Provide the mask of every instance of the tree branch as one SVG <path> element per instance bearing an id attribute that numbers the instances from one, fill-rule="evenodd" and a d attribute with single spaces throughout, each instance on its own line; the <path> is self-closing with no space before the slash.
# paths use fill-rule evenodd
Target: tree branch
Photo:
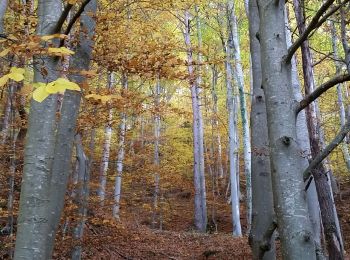
<path id="1" fill-rule="evenodd" d="M 311 93 L 305 97 L 304 98 L 304 99 L 300 101 L 296 108 L 296 112 L 297 114 L 304 109 L 310 104 L 314 101 L 325 92 L 329 89 L 336 85 L 337 85 L 346 81 L 350 81 L 350 74 L 344 74 L 342 75 L 338 75 L 329 80 L 321 85 L 317 88 Z"/>
<path id="2" fill-rule="evenodd" d="M 310 23 L 302 34 L 291 46 L 288 50 L 288 52 L 285 58 L 285 62 L 290 62 L 294 54 L 301 45 L 307 38 L 312 31 L 322 25 L 322 23 L 319 23 L 320 18 L 322 17 L 327 10 L 333 3 L 336 0 L 327 0 L 320 8 L 316 13 L 312 19 Z"/>
<path id="3" fill-rule="evenodd" d="M 318 165 L 336 148 L 343 140 L 347 134 L 350 130 L 350 118 L 348 118 L 346 124 L 341 128 L 339 132 L 333 140 L 328 144 L 326 148 L 315 157 L 311 162 L 308 167 L 308 168 L 304 171 L 303 176 L 305 182 L 310 176 L 313 169 Z"/>
<path id="4" fill-rule="evenodd" d="M 69 34 L 71 30 L 75 23 L 84 11 L 84 10 L 87 5 L 92 0 L 85 0 L 82 4 L 78 10 L 69 22 L 65 31 L 64 34 L 67 35 Z M 66 39 L 61 39 L 60 46 L 61 48 L 64 44 L 64 40 Z"/>
<path id="5" fill-rule="evenodd" d="M 60 33 L 60 32 L 65 21 L 70 11 L 73 6 L 73 4 L 67 4 L 64 9 L 58 21 L 54 30 L 53 29 L 53 34 Z"/>

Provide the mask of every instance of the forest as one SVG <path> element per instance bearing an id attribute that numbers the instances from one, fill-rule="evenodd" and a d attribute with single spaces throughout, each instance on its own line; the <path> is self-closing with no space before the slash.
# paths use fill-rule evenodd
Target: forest
<path id="1" fill-rule="evenodd" d="M 236 259 L 337 260 L 348 259 L 350 248 L 350 0 L 76 0 L 0 0 L 0 259 L 31 260 L 70 259 Z"/>

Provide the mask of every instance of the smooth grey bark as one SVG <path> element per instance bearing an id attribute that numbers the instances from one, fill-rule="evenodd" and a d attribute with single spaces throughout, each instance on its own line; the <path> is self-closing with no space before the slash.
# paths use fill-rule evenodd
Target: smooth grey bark
<path id="1" fill-rule="evenodd" d="M 122 183 L 123 165 L 125 154 L 125 146 L 126 130 L 127 116 L 126 111 L 123 111 L 120 115 L 121 123 L 120 121 L 119 130 L 119 139 L 117 157 L 116 168 L 117 176 L 116 174 L 114 193 L 113 217 L 117 219 L 120 219 L 120 205 L 121 191 Z M 122 96 L 125 94 L 123 94 L 128 88 L 128 78 L 126 74 L 122 74 Z"/>
<path id="2" fill-rule="evenodd" d="M 340 241 L 340 235 L 337 229 L 336 218 L 337 218 L 332 196 L 331 188 L 328 184 L 328 172 L 325 164 L 321 163 L 312 171 L 312 174 L 314 179 L 319 201 L 327 248 L 330 259 L 342 259 L 342 245 Z M 323 142 L 322 131 L 319 120 L 319 110 L 317 102 L 312 102 L 306 109 L 306 116 L 309 135 L 311 152 L 312 158 L 315 158 L 322 150 Z M 302 64 L 303 69 L 305 94 L 307 95 L 313 92 L 315 88 L 314 78 L 314 74 L 312 66 L 312 57 L 308 41 L 306 38 L 301 44 Z M 295 16 L 296 16 L 298 30 L 301 35 L 305 33 L 306 29 L 305 20 L 303 10 L 299 0 L 293 0 Z"/>
<path id="3" fill-rule="evenodd" d="M 296 127 L 296 114 L 293 107 L 294 101 L 291 86 L 291 64 L 284 61 L 284 57 L 287 53 L 286 37 L 285 32 L 284 1 L 258 0 L 258 5 L 260 21 L 260 28 L 259 37 L 261 45 L 262 83 L 266 99 L 267 118 L 272 172 L 272 183 L 274 198 L 274 206 L 276 214 L 281 243 L 282 255 L 284 259 L 316 259 L 315 246 L 312 237 L 311 224 L 309 218 L 305 196 L 303 179 L 301 175 L 302 171 L 302 159 L 299 146 L 297 142 Z"/>
<path id="4" fill-rule="evenodd" d="M 105 127 L 104 140 L 103 150 L 102 155 L 99 175 L 100 177 L 100 182 L 98 191 L 98 195 L 100 200 L 101 205 L 103 205 L 105 200 L 106 192 L 107 178 L 107 174 L 109 163 L 110 152 L 112 136 L 112 126 L 113 112 L 112 108 L 108 108 L 108 115 L 107 122 Z M 107 89 L 110 91 L 114 83 L 114 77 L 113 72 L 108 72 L 107 81 Z"/>
<path id="5" fill-rule="evenodd" d="M 203 122 L 201 109 L 200 105 L 199 88 L 200 86 L 197 85 L 197 81 L 194 69 L 193 60 L 193 55 L 190 32 L 190 14 L 187 9 L 185 12 L 185 24 L 184 35 L 185 43 L 187 50 L 187 54 L 188 70 L 190 77 L 190 86 L 192 102 L 193 118 L 193 134 L 194 156 L 194 175 L 195 197 L 195 208 L 194 212 L 195 216 L 195 226 L 198 231 L 202 232 L 206 232 L 207 222 L 206 193 L 205 181 L 204 164 L 204 149 L 203 126 Z"/>
<path id="6" fill-rule="evenodd" d="M 8 0 L 1 0 L 0 3 L 0 34 L 4 33 L 4 18 L 7 8 L 8 4 Z"/>
<path id="7" fill-rule="evenodd" d="M 54 247 L 55 235 L 57 231 L 64 206 L 65 197 L 70 171 L 71 173 L 71 160 L 76 124 L 79 112 L 81 97 L 81 92 L 67 90 L 64 95 L 63 100 L 60 119 L 58 125 L 56 137 L 56 141 L 52 171 L 49 200 L 49 233 L 47 239 L 47 258 L 51 258 L 52 252 Z M 97 9 L 97 2 L 92 0 L 86 7 L 80 18 L 80 26 L 79 41 L 74 54 L 70 59 L 70 68 L 75 71 L 89 70 L 92 55 L 94 28 L 95 30 L 95 22 L 89 13 L 95 13 Z M 69 79 L 79 85 L 85 81 L 86 77 L 75 73 L 75 75 L 69 75 Z"/>
<path id="8" fill-rule="evenodd" d="M 84 227 L 86 219 L 87 213 L 87 209 L 89 193 L 89 187 L 90 175 L 89 162 L 87 157 L 84 151 L 80 134 L 77 134 L 75 138 L 76 142 L 76 150 L 78 165 L 78 191 L 76 201 L 77 199 L 78 213 L 78 222 L 74 230 L 73 234 L 73 238 L 79 242 L 73 249 L 72 254 L 72 260 L 80 260 L 82 252 L 82 244 L 81 246 L 84 231 Z"/>
<path id="9" fill-rule="evenodd" d="M 47 235 L 49 230 L 48 219 L 48 206 L 50 190 L 50 182 L 52 161 L 54 154 L 56 117 L 57 99 L 57 95 L 50 95 L 41 103 L 31 100 L 27 138 L 25 148 L 23 178 L 22 181 L 16 242 L 14 259 L 45 259 L 45 255 L 47 244 Z M 37 35 L 51 35 L 60 16 L 62 4 L 61 0 L 40 0 L 38 3 L 38 20 Z M 43 82 L 52 81 L 57 78 L 57 63 L 54 57 L 34 57 L 34 82 Z M 41 68 L 45 68 L 47 75 L 42 75 Z"/>
<path id="10" fill-rule="evenodd" d="M 244 84 L 244 77 L 241 59 L 239 38 L 238 34 L 237 23 L 237 18 L 235 14 L 234 0 L 228 0 L 227 5 L 227 15 L 228 23 L 229 39 L 228 46 L 233 57 L 235 82 L 237 83 L 239 94 L 240 108 L 243 133 L 243 142 L 244 164 L 244 169 L 246 180 L 246 196 L 247 218 L 247 233 L 249 234 L 251 226 L 252 210 L 252 200 L 251 177 L 251 153 L 250 132 L 248 118 Z"/>
<path id="11" fill-rule="evenodd" d="M 154 154 L 153 163 L 155 168 L 154 179 L 155 183 L 154 184 L 153 209 L 152 224 L 152 228 L 155 228 L 157 223 L 157 218 L 158 204 L 160 189 L 159 183 L 160 181 L 159 166 L 160 168 L 160 144 L 161 124 L 161 120 L 159 108 L 160 102 L 160 97 L 161 91 L 160 80 L 158 79 L 155 87 L 154 96 L 155 113 L 154 118 Z"/>
<path id="12" fill-rule="evenodd" d="M 249 0 L 249 30 L 252 76 L 252 82 L 253 86 L 250 122 L 251 126 L 251 135 L 252 151 L 251 155 L 252 167 L 252 225 L 249 240 L 251 246 L 254 259 L 272 260 L 276 258 L 275 245 L 273 236 L 269 237 L 268 241 L 264 241 L 268 228 L 274 218 L 273 200 L 269 146 L 265 97 L 262 87 L 262 79 L 261 62 L 260 43 L 256 36 L 259 30 L 259 15 L 256 0 Z M 261 247 L 264 243 L 268 246 Z"/>
<path id="13" fill-rule="evenodd" d="M 242 236 L 242 233 L 240 219 L 239 194 L 239 182 L 238 178 L 239 170 L 237 166 L 238 162 L 239 143 L 237 141 L 237 122 L 238 104 L 237 99 L 234 95 L 233 84 L 233 72 L 231 60 L 231 53 L 229 47 L 228 48 L 229 43 L 225 46 L 226 54 L 226 59 L 225 63 L 226 73 L 227 103 L 228 117 L 228 135 L 229 141 L 228 148 L 229 168 L 231 199 L 230 197 L 231 205 L 232 216 L 233 236 Z"/>
<path id="14" fill-rule="evenodd" d="M 313 235 L 315 242 L 317 258 L 322 260 L 324 257 L 322 252 L 321 237 L 321 226 L 320 211 L 315 183 L 313 178 L 306 181 L 306 197 L 309 213 L 310 219 L 312 226 Z M 310 145 L 309 134 L 306 121 L 306 115 L 304 110 L 298 113 L 296 125 L 297 127 L 297 139 L 301 149 L 303 157 L 302 166 L 304 169 L 308 167 L 309 163 L 309 159 L 311 159 L 311 150 Z M 303 98 L 301 91 L 301 87 L 298 75 L 296 60 L 294 55 L 291 60 L 291 71 L 292 89 L 294 97 L 296 101 L 300 102 Z M 289 22 L 286 14 L 286 35 L 287 47 L 290 47 L 292 44 L 292 38 L 291 33 L 289 29 Z"/>

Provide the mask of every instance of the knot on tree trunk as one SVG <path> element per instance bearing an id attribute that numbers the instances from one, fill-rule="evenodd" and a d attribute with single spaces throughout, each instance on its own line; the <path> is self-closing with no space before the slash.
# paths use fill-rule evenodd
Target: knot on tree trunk
<path id="1" fill-rule="evenodd" d="M 284 145 L 289 146 L 291 143 L 291 138 L 287 136 L 283 136 L 281 139 L 283 144 L 286 144 Z"/>

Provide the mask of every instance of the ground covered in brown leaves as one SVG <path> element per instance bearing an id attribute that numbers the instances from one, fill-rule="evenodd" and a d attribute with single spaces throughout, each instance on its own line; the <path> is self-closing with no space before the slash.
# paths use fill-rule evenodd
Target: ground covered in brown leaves
<path id="1" fill-rule="evenodd" d="M 146 227 L 140 227 L 118 224 L 111 231 L 111 227 L 103 227 L 97 228 L 92 225 L 89 225 L 87 237 L 89 238 L 84 241 L 84 250 L 83 259 L 251 259 L 250 249 L 246 238 L 235 239 L 231 236 L 227 234 L 201 234 L 190 232 L 160 231 L 152 230 Z M 70 254 L 63 255 L 60 250 L 56 250 L 55 259 L 70 259 Z M 65 247 L 70 245 L 70 239 L 63 241 L 61 245 Z"/>

